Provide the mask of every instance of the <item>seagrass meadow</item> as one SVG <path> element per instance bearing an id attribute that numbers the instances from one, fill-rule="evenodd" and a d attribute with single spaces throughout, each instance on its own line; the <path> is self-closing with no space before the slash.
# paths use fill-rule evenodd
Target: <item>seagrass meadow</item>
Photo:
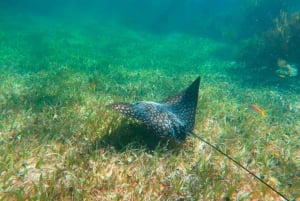
<path id="1" fill-rule="evenodd" d="M 99 23 L 93 20 L 77 20 L 77 24 L 67 20 L 56 21 L 45 17 L 32 17 L 25 15 L 17 15 L 11 18 L 1 12 L 0 31 L 0 200 L 28 200 L 211 200 L 282 200 L 278 195 L 214 150 L 198 140 L 190 137 L 184 142 L 156 137 L 141 124 L 109 109 L 108 104 L 121 101 L 130 102 L 141 100 L 159 101 L 184 89 L 200 74 L 201 80 L 194 132 L 207 140 L 234 158 L 291 200 L 300 200 L 300 76 L 288 78 L 259 76 L 255 77 L 237 61 L 235 56 L 241 44 L 176 32 L 156 34 L 122 25 L 113 20 Z M 250 108 L 254 104 L 266 111 L 265 116 Z"/>

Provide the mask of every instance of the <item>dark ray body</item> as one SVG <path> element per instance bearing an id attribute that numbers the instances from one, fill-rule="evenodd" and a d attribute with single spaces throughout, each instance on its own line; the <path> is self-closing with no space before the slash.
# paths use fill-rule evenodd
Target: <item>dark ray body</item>
<path id="1" fill-rule="evenodd" d="M 148 101 L 141 101 L 130 103 L 115 103 L 108 106 L 130 117 L 138 120 L 145 124 L 145 125 L 157 135 L 162 136 L 173 137 L 181 141 L 185 140 L 187 133 L 191 132 L 194 126 L 195 120 L 196 109 L 198 100 L 198 94 L 200 82 L 200 77 L 198 77 L 190 86 L 180 93 L 176 95 L 170 97 L 160 103 Z"/>

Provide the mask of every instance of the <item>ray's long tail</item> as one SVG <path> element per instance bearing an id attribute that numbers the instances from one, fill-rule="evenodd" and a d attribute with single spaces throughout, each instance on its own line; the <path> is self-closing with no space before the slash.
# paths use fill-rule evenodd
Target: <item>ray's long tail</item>
<path id="1" fill-rule="evenodd" d="M 209 142 L 203 138 L 195 134 L 196 133 L 186 131 L 187 134 L 192 136 L 203 142 L 211 147 L 215 150 L 219 152 L 219 153 L 223 155 L 231 161 L 235 163 L 236 165 L 244 170 L 254 177 L 256 179 L 272 190 L 274 192 L 287 201 L 291 201 L 288 198 L 273 187 L 260 178 L 255 174 L 240 163 L 229 155 L 224 152 L 214 145 Z"/>

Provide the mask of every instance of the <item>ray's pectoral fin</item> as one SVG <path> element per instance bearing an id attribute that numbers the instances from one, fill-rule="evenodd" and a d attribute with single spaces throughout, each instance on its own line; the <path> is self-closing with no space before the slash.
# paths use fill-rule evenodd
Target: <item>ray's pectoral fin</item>
<path id="1" fill-rule="evenodd" d="M 117 111 L 125 115 L 132 117 L 134 117 L 134 109 L 130 103 L 119 102 L 121 103 L 117 103 L 109 104 L 108 107 Z"/>
<path id="2" fill-rule="evenodd" d="M 169 104 L 174 114 L 176 114 L 179 119 L 184 122 L 186 122 L 186 128 L 184 128 L 188 131 L 192 131 L 193 128 L 195 123 L 195 118 L 198 99 L 199 89 L 201 77 L 200 79 L 200 75 L 192 84 L 180 93 L 176 95 L 170 97 L 163 101 L 163 103 L 168 104 Z"/>

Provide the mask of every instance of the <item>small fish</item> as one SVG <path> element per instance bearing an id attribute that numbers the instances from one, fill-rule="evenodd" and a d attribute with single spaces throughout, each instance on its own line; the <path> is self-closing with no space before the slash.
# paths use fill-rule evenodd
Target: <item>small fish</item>
<path id="1" fill-rule="evenodd" d="M 289 76 L 289 72 L 285 69 L 283 68 L 279 68 L 281 69 L 276 70 L 276 74 L 281 78 L 287 78 L 285 77 Z"/>
<path id="2" fill-rule="evenodd" d="M 256 105 L 254 104 L 253 103 L 250 107 L 251 109 L 258 113 L 262 116 L 265 116 L 266 110 L 263 110 Z"/>
<path id="3" fill-rule="evenodd" d="M 96 90 L 96 84 L 90 76 L 89 81 L 89 83 L 91 88 L 95 93 Z"/>

